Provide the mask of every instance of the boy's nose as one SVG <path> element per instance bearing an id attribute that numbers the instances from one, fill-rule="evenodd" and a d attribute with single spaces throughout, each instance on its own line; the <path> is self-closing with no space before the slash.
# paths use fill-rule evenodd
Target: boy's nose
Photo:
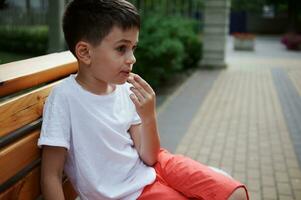
<path id="1" fill-rule="evenodd" d="M 129 64 L 134 64 L 136 61 L 136 59 L 133 53 L 130 53 L 127 58 L 126 62 Z"/>

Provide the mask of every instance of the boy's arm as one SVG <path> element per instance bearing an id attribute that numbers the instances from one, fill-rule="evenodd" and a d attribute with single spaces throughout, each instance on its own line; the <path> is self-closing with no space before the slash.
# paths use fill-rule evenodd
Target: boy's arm
<path id="1" fill-rule="evenodd" d="M 43 146 L 42 153 L 41 175 L 41 188 L 43 196 L 43 199 L 48 200 L 64 200 L 64 196 L 62 184 L 62 180 L 63 170 L 67 152 L 65 148 L 61 147 Z"/>
<path id="2" fill-rule="evenodd" d="M 134 86 L 131 89 L 135 95 L 130 96 L 132 100 L 136 107 L 137 112 L 141 119 L 141 124 L 131 126 L 130 130 L 129 130 L 133 140 L 136 148 L 142 160 L 148 165 L 153 165 L 157 162 L 157 158 L 160 147 L 159 133 L 158 133 L 156 117 L 155 106 L 155 94 L 153 90 L 146 81 L 145 81 L 139 76 L 135 74 L 131 74 L 131 75 L 128 81 L 130 83 Z"/>

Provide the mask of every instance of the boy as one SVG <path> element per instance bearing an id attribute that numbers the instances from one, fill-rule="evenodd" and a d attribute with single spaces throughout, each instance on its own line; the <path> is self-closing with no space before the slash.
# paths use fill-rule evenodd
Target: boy
<path id="1" fill-rule="evenodd" d="M 140 25 L 140 18 L 134 6 L 124 0 L 74 0 L 67 7 L 63 21 L 63 28 L 66 41 L 70 50 L 78 60 L 79 70 L 77 75 L 72 75 L 54 88 L 45 105 L 43 117 L 43 125 L 38 145 L 43 147 L 41 177 L 43 197 L 47 200 L 57 200 L 64 199 L 62 188 L 62 174 L 64 170 L 82 200 L 119 199 L 138 199 L 142 200 L 155 199 L 184 199 L 193 198 L 209 200 L 218 199 L 247 199 L 247 194 L 244 186 L 236 181 L 196 162 L 188 158 L 172 155 L 161 149 L 157 127 L 155 108 L 155 94 L 151 87 L 138 75 L 130 73 L 135 62 L 134 51 L 137 45 Z"/>

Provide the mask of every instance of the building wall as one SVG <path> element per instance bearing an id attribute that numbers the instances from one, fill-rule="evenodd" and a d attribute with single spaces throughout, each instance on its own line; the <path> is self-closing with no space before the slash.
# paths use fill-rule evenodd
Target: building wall
<path id="1" fill-rule="evenodd" d="M 265 34 L 280 34 L 285 33 L 288 29 L 289 21 L 288 17 L 284 16 L 280 16 L 273 18 L 264 18 L 260 15 L 252 14 L 253 13 L 248 13 L 247 16 L 247 31 L 250 32 Z M 301 21 L 299 21 L 299 31 L 301 31 L 300 29 L 301 25 Z"/>
<path id="2" fill-rule="evenodd" d="M 248 32 L 262 34 L 282 34 L 288 31 L 289 20 L 288 17 L 284 15 L 282 16 L 276 16 L 272 18 L 263 17 L 262 15 L 254 13 L 248 13 L 244 11 L 240 11 L 238 12 L 231 12 L 230 19 L 230 33 L 239 32 Z M 299 21 L 299 31 L 301 31 L 301 21 Z"/>

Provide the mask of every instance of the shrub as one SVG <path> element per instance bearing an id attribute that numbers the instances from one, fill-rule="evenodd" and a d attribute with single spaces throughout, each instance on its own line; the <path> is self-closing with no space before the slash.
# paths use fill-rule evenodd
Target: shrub
<path id="1" fill-rule="evenodd" d="M 197 66 L 197 64 L 201 57 L 201 44 L 200 40 L 198 36 L 198 29 L 199 31 L 198 23 L 194 20 L 187 19 L 179 17 L 170 17 L 165 21 L 163 20 L 161 29 L 169 28 L 171 37 L 175 38 L 179 38 L 179 39 L 182 43 L 184 47 L 184 58 L 182 64 L 182 69 L 192 68 Z"/>
<path id="2" fill-rule="evenodd" d="M 141 74 L 154 88 L 158 87 L 162 82 L 166 80 L 176 72 L 195 66 L 200 58 L 201 52 L 201 44 L 198 38 L 196 24 L 189 20 L 177 17 L 147 16 L 143 17 L 141 31 L 140 40 L 136 54 L 137 62 L 133 72 Z"/>
<path id="3" fill-rule="evenodd" d="M 34 55 L 38 55 L 45 54 L 47 49 L 48 41 L 48 30 L 47 26 L 23 26 L 13 27 L 7 26 L 4 26 L 0 27 L 0 49 L 4 51 L 16 53 L 25 53 Z"/>
<path id="4" fill-rule="evenodd" d="M 300 33 L 299 35 L 295 33 L 288 33 L 286 34 L 282 37 L 281 42 L 285 45 L 287 49 L 292 50 L 301 50 L 301 37 Z"/>

